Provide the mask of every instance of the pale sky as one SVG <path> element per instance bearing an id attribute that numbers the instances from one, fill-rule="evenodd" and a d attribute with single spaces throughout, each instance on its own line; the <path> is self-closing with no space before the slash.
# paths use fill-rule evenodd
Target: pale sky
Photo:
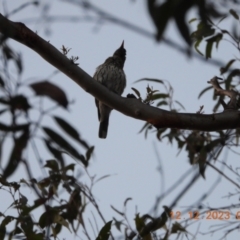
<path id="1" fill-rule="evenodd" d="M 192 168 L 184 151 L 177 155 L 178 151 L 176 144 L 171 145 L 166 139 L 161 142 L 157 140 L 154 133 L 149 133 L 147 139 L 139 131 L 145 122 L 130 118 L 116 111 L 111 114 L 107 140 L 98 139 L 98 126 L 97 111 L 93 97 L 84 91 L 70 79 L 61 73 L 51 76 L 55 69 L 34 52 L 23 45 L 10 40 L 11 46 L 22 54 L 24 66 L 22 81 L 35 82 L 47 79 L 65 90 L 70 101 L 74 101 L 69 112 L 60 108 L 52 114 L 62 117 L 78 129 L 82 137 L 91 145 L 95 145 L 94 158 L 90 160 L 89 174 L 98 178 L 110 174 L 111 176 L 97 183 L 93 190 L 95 197 L 106 220 L 111 220 L 113 216 L 120 220 L 119 216 L 111 209 L 110 205 L 122 211 L 124 200 L 130 196 L 133 201 L 129 201 L 127 211 L 129 220 L 133 229 L 136 210 L 142 215 L 149 213 L 155 203 L 156 197 L 175 183 L 188 169 Z M 210 91 L 199 100 L 198 95 L 201 90 L 209 86 L 207 81 L 214 76 L 219 74 L 219 68 L 208 63 L 184 56 L 165 44 L 157 43 L 154 39 L 148 38 L 106 21 L 102 23 L 101 21 L 62 22 L 45 23 L 40 17 L 39 7 L 30 6 L 10 17 L 10 20 L 23 22 L 40 36 L 59 49 L 63 46 L 71 48 L 70 55 L 79 56 L 80 67 L 92 76 L 97 66 L 103 63 L 106 58 L 112 55 L 124 39 L 127 56 L 124 68 L 127 78 L 127 86 L 122 96 L 132 93 L 131 87 L 137 88 L 145 97 L 147 82 L 133 84 L 136 80 L 146 77 L 168 80 L 174 88 L 174 98 L 183 104 L 187 112 L 195 113 L 199 109 L 200 105 L 204 105 L 204 112 L 210 114 L 214 104 L 212 100 L 213 91 Z M 115 16 L 145 29 L 154 34 L 155 29 L 146 9 L 145 1 L 92 0 L 93 3 Z M 204 193 L 208 192 L 218 178 L 218 174 L 209 168 L 206 172 L 206 180 L 201 178 L 193 185 L 174 210 L 183 212 L 185 208 L 195 203 Z M 225 206 L 237 202 L 235 198 L 222 198 L 229 192 L 236 192 L 235 187 L 222 178 L 220 183 L 204 202 L 207 206 L 214 207 Z M 52 0 L 50 11 L 43 10 L 47 16 L 92 16 L 92 12 L 86 13 L 80 8 L 65 1 Z M 236 50 L 227 42 L 221 42 L 218 51 L 213 51 L 214 58 L 226 62 L 233 58 L 236 54 Z M 208 232 L 211 225 L 219 224 L 219 221 L 203 219 L 187 228 L 194 235 L 198 228 L 200 232 Z M 158 214 L 161 214 L 163 205 L 169 205 L 191 178 L 191 173 L 175 191 L 162 200 L 158 209 Z M 174 24 L 170 24 L 165 35 L 183 46 L 185 44 L 176 29 Z M 9 11 L 26 2 L 22 0 L 0 0 L 0 10 L 3 14 L 3 2 Z M 234 165 L 238 156 L 233 154 L 228 154 L 225 149 L 220 157 L 221 160 L 228 158 L 229 164 Z M 39 139 L 38 145 L 43 161 L 53 158 L 44 148 Z M 42 176 L 42 172 L 38 170 L 39 166 L 33 156 L 32 166 L 38 180 Z M 154 145 L 159 153 L 164 175 L 160 176 L 158 169 L 159 163 L 155 152 Z M 60 131 L 50 117 L 46 117 L 44 124 Z M 81 170 L 84 175 L 78 180 L 89 184 L 89 178 L 79 165 L 76 169 Z M 60 239 L 65 239 L 75 238 L 66 230 L 60 235 Z M 25 173 L 20 171 L 10 179 L 16 181 L 21 179 Z M 87 211 L 85 216 L 87 225 L 89 219 L 94 222 L 91 212 Z M 149 85 L 164 93 L 163 86 L 149 83 Z M 22 91 L 28 95 L 33 96 L 31 91 L 24 87 Z M 104 225 L 96 214 L 99 229 Z M 219 239 L 222 233 L 213 235 L 211 239 Z M 78 233 L 81 239 L 85 239 L 81 228 Z M 206 239 L 206 236 L 199 234 L 196 239 Z M 42 0 L 40 8 L 50 1 Z M 34 196 L 30 190 L 26 190 L 25 194 Z M 36 119 L 36 112 L 32 111 L 31 117 Z M 45 100 L 46 107 L 52 102 Z M 32 153 L 29 149 L 28 157 L 32 157 Z M 0 212 L 4 212 L 6 208 L 1 207 Z M 117 237 L 121 234 L 114 230 Z M 188 20 L 196 14 L 192 13 Z M 175 239 L 173 234 L 169 239 Z M 222 166 L 216 163 L 217 168 Z M 79 147 L 74 142 L 74 147 Z M 69 162 L 75 161 L 68 158 Z M 232 240 L 236 235 L 232 234 Z"/>

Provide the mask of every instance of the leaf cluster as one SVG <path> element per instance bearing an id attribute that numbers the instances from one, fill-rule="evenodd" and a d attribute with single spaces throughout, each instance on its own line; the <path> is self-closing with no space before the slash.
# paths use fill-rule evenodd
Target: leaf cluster
<path id="1" fill-rule="evenodd" d="M 198 14 L 201 21 L 205 26 L 207 22 L 207 16 L 211 17 L 216 18 L 222 17 L 223 14 L 217 10 L 216 6 L 211 1 L 203 0 L 191 0 L 187 1 L 181 0 L 175 0 L 161 1 L 157 5 L 157 1 L 153 0 L 148 0 L 148 11 L 156 28 L 156 38 L 158 41 L 164 38 L 164 34 L 168 24 L 169 24 L 170 20 L 174 20 L 178 30 L 184 40 L 188 46 L 191 46 L 192 42 L 190 35 L 190 30 L 189 26 L 186 21 L 187 16 L 192 9 L 197 9 Z"/>
<path id="2" fill-rule="evenodd" d="M 95 147 L 89 145 L 80 134 L 79 131 L 63 118 L 51 113 L 60 107 L 67 111 L 70 103 L 64 90 L 47 80 L 43 80 L 33 83 L 24 82 L 20 81 L 23 70 L 21 57 L 9 45 L 6 38 L 0 47 L 1 61 L 0 66 L 1 70 L 0 75 L 0 114 L 1 118 L 0 125 L 0 162 L 3 170 L 0 176 L 0 189 L 9 193 L 13 200 L 9 207 L 17 210 L 14 216 L 4 213 L 0 213 L 0 239 L 13 239 L 17 237 L 31 239 L 42 240 L 50 237 L 56 239 L 61 231 L 63 227 L 68 228 L 71 233 L 71 228 L 75 233 L 80 226 L 84 227 L 83 216 L 86 206 L 86 198 L 90 202 L 94 201 L 90 188 L 82 185 L 74 175 L 75 164 L 71 163 L 66 165 L 65 155 L 67 154 L 77 162 L 83 169 L 87 168 Z M 30 160 L 26 154 L 31 148 L 36 159 L 41 166 L 42 161 L 39 155 L 40 150 L 37 142 L 41 142 L 49 152 L 52 158 L 46 161 L 42 168 L 48 170 L 48 175 L 38 180 L 32 176 Z M 21 164 L 25 169 L 29 180 L 22 179 L 18 182 L 12 182 L 8 180 L 18 169 Z M 23 194 L 22 186 L 32 189 L 37 197 L 31 204 L 28 197 Z M 17 70 L 17 74 L 16 79 L 9 69 L 11 60 L 15 63 L 14 65 Z M 49 124 L 44 123 L 44 118 L 50 118 L 58 128 L 58 130 L 53 129 Z M 34 211 L 39 208 L 43 208 L 43 212 L 36 221 Z M 69 195 L 69 200 L 60 198 L 60 193 L 63 191 Z M 33 111 L 37 111 L 39 116 L 37 120 L 30 119 Z M 46 107 L 43 103 L 47 98 L 50 103 L 51 107 Z M 3 165 L 3 152 L 8 159 Z M 6 144 L 8 144 L 8 152 L 4 152 Z M 31 92 L 31 95 L 27 95 L 26 92 Z M 15 226 L 9 231 L 10 226 Z"/>
<path id="3" fill-rule="evenodd" d="M 221 28 L 220 23 L 226 19 L 229 15 L 236 21 L 236 25 L 239 25 L 239 20 L 238 22 L 239 16 L 233 9 L 229 9 L 229 14 L 223 17 L 216 23 L 209 18 L 207 18 L 207 23 L 205 24 L 200 21 L 197 26 L 197 30 L 192 33 L 191 35 L 194 40 L 194 45 L 195 49 L 200 55 L 205 56 L 207 59 L 212 57 L 213 46 L 216 45 L 216 50 L 221 42 L 226 41 L 230 42 L 239 52 L 240 37 L 235 30 L 235 28 L 231 31 Z M 221 83 L 224 87 L 225 90 L 234 90 L 238 92 L 239 84 L 240 70 L 238 67 L 234 67 L 234 63 L 235 64 L 240 61 L 236 56 L 235 58 L 231 59 L 226 62 L 225 66 L 220 67 L 219 73 L 224 81 Z M 213 100 L 217 102 L 213 108 L 213 112 L 217 112 L 222 104 L 226 96 L 222 96 L 218 98 L 215 91 L 213 93 Z M 213 89 L 211 85 L 202 90 L 199 94 L 198 98 L 199 98 L 208 91 Z M 204 55 L 199 49 L 199 47 L 202 42 L 206 42 L 205 51 Z M 192 22 L 197 20 L 193 18 L 191 22 Z"/>
<path id="4" fill-rule="evenodd" d="M 2 219 L 0 226 L 1 230 L 1 234 L 0 239 L 4 239 L 8 234 L 10 239 L 17 237 L 24 236 L 28 239 L 37 239 L 44 240 L 49 227 L 51 229 L 52 235 L 55 239 L 61 231 L 63 227 L 67 227 L 71 233 L 70 226 L 76 232 L 77 229 L 74 228 L 74 222 L 77 221 L 78 225 L 83 224 L 82 215 L 87 204 L 82 201 L 83 196 L 87 196 L 85 193 L 85 187 L 78 184 L 78 180 L 71 174 L 69 172 L 74 173 L 75 164 L 70 164 L 64 167 L 60 167 L 58 161 L 51 159 L 53 160 L 47 160 L 44 168 L 49 170 L 48 176 L 40 180 L 33 178 L 28 181 L 26 179 L 22 179 L 18 182 L 10 182 L 1 175 L 0 178 L 0 189 L 9 192 L 13 200 L 9 207 L 10 208 L 16 209 L 16 216 L 7 215 L 2 213 L 0 215 Z M 38 197 L 32 204 L 28 202 L 28 197 L 22 194 L 22 187 L 25 186 L 34 190 Z M 33 216 L 33 211 L 41 206 L 44 210 L 37 222 Z M 60 199 L 59 193 L 62 188 L 69 194 L 69 200 Z M 7 233 L 7 226 L 10 222 L 14 223 L 14 229 Z M 54 206 L 51 205 L 54 200 Z"/>
<path id="5" fill-rule="evenodd" d="M 180 152 L 184 149 L 188 155 L 190 165 L 198 164 L 200 173 L 205 179 L 205 172 L 208 156 L 218 155 L 224 146 L 228 145 L 232 145 L 232 141 L 234 142 L 234 146 L 238 145 L 239 139 L 238 129 L 231 131 L 219 131 L 215 133 L 207 133 L 199 131 L 185 131 L 178 129 L 154 129 L 149 123 L 145 123 L 140 132 L 144 132 L 146 138 L 150 131 L 155 132 L 158 139 L 162 141 L 166 138 L 171 144 L 176 143 Z M 228 15 L 223 15 L 216 25 L 207 15 L 204 19 L 197 20 L 197 17 L 189 21 L 189 23 L 198 21 L 197 29 L 191 34 L 191 38 L 194 44 L 195 49 L 200 55 L 205 56 L 198 48 L 201 42 L 206 42 L 206 50 L 205 57 L 210 59 L 214 43 L 218 47 L 220 42 L 224 40 L 223 36 L 228 38 L 238 51 L 240 38 L 234 31 L 232 33 L 220 27 L 220 23 L 226 19 Z M 145 100 L 142 99 L 139 92 L 135 87 L 133 90 L 137 96 L 138 99 L 147 104 L 154 104 L 153 100 L 161 100 L 154 105 L 157 107 L 168 106 L 170 110 L 178 112 L 179 110 L 175 108 L 173 103 L 177 103 L 180 107 L 184 108 L 179 102 L 173 100 L 173 90 L 172 86 L 166 87 L 166 81 L 155 79 L 146 78 L 136 81 L 139 82 L 144 81 L 157 83 L 164 86 L 166 93 L 160 94 L 158 90 L 154 90 L 147 85 L 147 96 Z M 224 80 L 221 84 L 224 84 L 224 89 L 229 90 L 234 89 L 236 92 L 240 82 L 239 80 L 240 72 L 239 68 L 233 68 L 234 63 L 239 62 L 238 58 L 228 60 L 225 66 L 221 67 L 219 70 Z M 213 108 L 214 112 L 218 111 L 226 96 L 221 96 L 218 98 L 214 90 L 213 92 L 213 100 L 217 102 Z M 239 17 L 235 11 L 231 9 L 229 12 L 230 17 L 232 16 L 234 20 L 238 21 Z M 199 95 L 199 98 L 208 91 L 213 89 L 212 85 L 202 90 Z M 202 114 L 204 106 L 201 107 L 197 114 Z M 171 4 L 168 1 L 164 4 Z M 164 7 L 161 4 L 159 8 Z"/>

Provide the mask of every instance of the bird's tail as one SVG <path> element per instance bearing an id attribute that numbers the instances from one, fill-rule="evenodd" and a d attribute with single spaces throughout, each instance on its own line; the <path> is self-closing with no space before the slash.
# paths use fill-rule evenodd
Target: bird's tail
<path id="1" fill-rule="evenodd" d="M 105 119 L 105 120 L 100 122 L 99 129 L 99 138 L 105 139 L 107 136 L 108 126 L 109 118 Z"/>

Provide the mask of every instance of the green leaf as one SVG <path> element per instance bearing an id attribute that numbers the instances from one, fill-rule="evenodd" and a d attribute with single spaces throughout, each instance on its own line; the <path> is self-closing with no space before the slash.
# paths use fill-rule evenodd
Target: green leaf
<path id="1" fill-rule="evenodd" d="M 201 21 L 199 24 L 198 23 L 197 30 L 192 33 L 191 36 L 192 38 L 197 40 L 201 40 L 206 37 L 211 36 L 215 33 L 215 29 L 213 29 L 211 25 L 205 23 L 205 22 Z"/>
<path id="2" fill-rule="evenodd" d="M 44 212 L 41 216 L 40 215 L 39 222 L 38 221 L 39 225 L 42 229 L 49 225 L 54 221 L 52 220 L 49 224 L 49 220 L 47 221 L 48 214 L 46 213 L 48 212 Z"/>
<path id="3" fill-rule="evenodd" d="M 220 42 L 222 39 L 223 35 L 222 34 L 218 34 L 216 37 L 216 47 L 217 49 Z"/>
<path id="4" fill-rule="evenodd" d="M 132 87 L 131 89 L 135 92 L 138 97 L 141 98 L 141 96 L 140 92 L 136 89 Z"/>
<path id="5" fill-rule="evenodd" d="M 143 228 L 145 227 L 145 223 L 143 219 L 139 216 L 139 212 L 137 215 L 136 213 L 136 216 L 134 220 L 135 220 L 135 225 L 138 232 L 140 233 Z"/>
<path id="6" fill-rule="evenodd" d="M 102 180 L 111 176 L 110 174 L 105 174 L 107 175 L 104 175 L 95 180 L 95 184 L 100 181 L 102 181 Z"/>
<path id="7" fill-rule="evenodd" d="M 102 227 L 102 228 L 99 233 L 97 238 L 95 239 L 98 240 L 108 240 L 110 235 L 111 226 L 112 222 L 112 220 L 108 222 Z"/>
<path id="8" fill-rule="evenodd" d="M 224 34 L 228 34 L 230 37 L 231 35 L 228 30 L 222 29 L 221 28 L 221 32 Z"/>
<path id="9" fill-rule="evenodd" d="M 149 86 L 149 84 L 146 88 L 148 95 L 151 91 L 152 93 L 152 90 Z"/>
<path id="10" fill-rule="evenodd" d="M 25 112 L 27 112 L 31 107 L 29 103 L 28 102 L 28 98 L 23 95 L 18 95 L 8 98 L 0 98 L 0 103 L 5 104 L 3 105 L 8 105 L 11 109 L 12 110 L 21 110 Z"/>
<path id="11" fill-rule="evenodd" d="M 206 166 L 205 166 L 207 155 L 207 153 L 204 147 L 203 147 L 200 152 L 199 157 L 198 163 L 199 165 L 199 172 L 204 179 L 205 179 L 205 172 Z"/>
<path id="12" fill-rule="evenodd" d="M 54 172 L 58 172 L 59 171 L 59 167 L 58 164 L 56 160 L 48 160 L 45 162 L 47 162 L 44 166 L 44 167 L 52 169 Z"/>
<path id="13" fill-rule="evenodd" d="M 168 128 L 160 128 L 162 129 L 158 129 L 157 133 L 157 137 L 160 141 L 161 139 L 161 134 L 165 132 L 167 129 Z"/>
<path id="14" fill-rule="evenodd" d="M 203 24 L 203 28 L 201 29 L 202 31 L 203 37 L 207 37 L 211 36 L 215 33 L 215 29 L 213 29 L 211 25 L 205 24 Z"/>
<path id="15" fill-rule="evenodd" d="M 64 167 L 64 160 L 62 154 L 62 152 L 58 149 L 52 146 L 49 140 L 44 139 L 44 141 L 46 145 L 46 146 L 48 149 L 52 154 L 60 163 L 62 168 Z"/>
<path id="16" fill-rule="evenodd" d="M 124 207 L 126 207 L 128 201 L 132 200 L 132 198 L 127 198 L 124 202 Z"/>
<path id="17" fill-rule="evenodd" d="M 42 81 L 30 85 L 30 87 L 34 90 L 36 95 L 42 96 L 46 96 L 48 97 L 59 104 L 61 106 L 66 109 L 68 106 L 68 101 L 65 92 L 56 85 L 53 84 L 47 81 Z"/>
<path id="18" fill-rule="evenodd" d="M 33 232 L 27 235 L 27 239 L 41 240 L 45 239 L 44 234 L 42 233 L 37 233 L 37 234 Z"/>
<path id="19" fill-rule="evenodd" d="M 214 43 L 215 41 L 216 45 L 216 48 L 218 48 L 219 43 L 221 40 L 223 36 L 221 33 L 218 33 L 218 34 L 208 39 L 207 38 L 207 42 L 211 42 Z"/>
<path id="20" fill-rule="evenodd" d="M 210 87 L 208 87 L 204 89 L 199 93 L 198 98 L 199 100 L 200 98 L 204 93 L 213 88 L 211 85 Z"/>
<path id="21" fill-rule="evenodd" d="M 13 216 L 6 216 L 2 221 L 1 226 L 4 226 L 8 225 L 11 221 L 15 219 Z"/>
<path id="22" fill-rule="evenodd" d="M 182 141 L 181 139 L 176 138 L 176 140 L 178 144 L 178 149 L 182 149 L 186 143 L 186 141 Z"/>
<path id="23" fill-rule="evenodd" d="M 47 177 L 43 179 L 37 183 L 38 188 L 41 190 L 42 190 L 47 187 L 51 184 L 51 178 L 49 177 Z"/>
<path id="24" fill-rule="evenodd" d="M 75 165 L 76 164 L 71 163 L 73 164 L 70 164 L 61 169 L 62 171 L 67 172 L 69 170 L 74 171 Z"/>
<path id="25" fill-rule="evenodd" d="M 31 107 L 29 103 L 28 102 L 28 98 L 23 95 L 17 95 L 11 98 L 9 104 L 10 102 L 11 109 L 17 110 L 21 110 L 27 112 Z"/>
<path id="26" fill-rule="evenodd" d="M 3 174 L 3 178 L 7 178 L 14 173 L 22 159 L 23 150 L 26 148 L 30 135 L 29 137 L 29 129 L 26 129 L 20 137 L 15 140 L 14 146 L 12 150 L 12 152 L 7 165 L 5 169 Z"/>
<path id="27" fill-rule="evenodd" d="M 2 52 L 5 59 L 6 57 L 6 60 L 13 60 L 15 63 L 19 74 L 21 74 L 22 70 L 22 67 L 21 54 L 18 53 L 14 51 L 13 51 L 6 43 L 2 45 Z M 9 61 L 5 62 L 7 63 Z"/>
<path id="28" fill-rule="evenodd" d="M 159 84 L 164 84 L 164 81 L 159 79 L 149 78 L 144 78 L 140 79 L 134 82 L 135 83 L 145 81 L 152 82 L 161 83 Z"/>
<path id="29" fill-rule="evenodd" d="M 186 230 L 180 223 L 176 222 L 174 224 L 173 222 L 171 233 L 186 232 Z"/>
<path id="30" fill-rule="evenodd" d="M 185 19 L 185 15 L 183 14 L 177 14 L 177 17 L 175 14 L 175 20 L 178 30 L 185 41 L 189 46 L 190 47 L 192 43 L 192 39 L 191 39 L 189 31 L 189 27 L 186 22 Z M 181 5 L 180 8 L 181 10 Z"/>
<path id="31" fill-rule="evenodd" d="M 232 26 L 232 32 L 231 30 L 232 36 L 236 39 L 240 39 L 240 35 L 237 27 L 236 26 Z"/>
<path id="32" fill-rule="evenodd" d="M 124 213 L 118 210 L 113 206 L 111 204 L 111 208 L 120 215 L 122 216 L 126 215 Z M 116 221 L 116 220 L 115 219 L 115 221 Z"/>
<path id="33" fill-rule="evenodd" d="M 14 132 L 28 129 L 29 128 L 29 124 L 24 124 L 12 126 L 13 125 L 7 125 L 3 123 L 0 123 L 0 130 L 6 132 L 10 132 L 8 131 Z"/>
<path id="34" fill-rule="evenodd" d="M 89 161 L 90 157 L 91 157 L 94 150 L 94 146 L 91 147 L 91 149 L 90 147 L 86 153 L 86 160 Z"/>
<path id="35" fill-rule="evenodd" d="M 189 24 L 196 21 L 197 20 L 199 20 L 197 18 L 193 18 L 188 21 Z"/>
<path id="36" fill-rule="evenodd" d="M 235 10 L 231 9 L 230 8 L 229 13 L 237 20 L 239 20 L 239 16 L 236 12 Z"/>
<path id="37" fill-rule="evenodd" d="M 4 88 L 5 86 L 5 81 L 1 75 L 0 76 L 0 88 Z"/>
<path id="38" fill-rule="evenodd" d="M 140 130 L 139 133 L 141 133 L 144 129 L 148 128 L 149 124 L 150 125 L 147 121 Z"/>
<path id="39" fill-rule="evenodd" d="M 0 175 L 0 183 L 4 186 L 11 186 L 11 184 L 4 178 Z M 0 214 L 0 216 L 1 216 L 1 215 Z"/>
<path id="40" fill-rule="evenodd" d="M 206 59 L 211 58 L 211 54 L 212 50 L 213 42 L 209 41 L 211 42 L 207 42 L 206 49 L 206 54 L 205 52 L 206 58 Z"/>
<path id="41" fill-rule="evenodd" d="M 54 117 L 55 120 L 61 128 L 70 136 L 77 141 L 87 149 L 89 149 L 89 148 L 88 144 L 85 141 L 80 138 L 80 135 L 77 130 L 73 127 L 67 122 L 63 119 L 59 117 L 55 116 Z"/>
<path id="42" fill-rule="evenodd" d="M 181 108 L 185 110 L 185 108 L 179 101 L 175 100 L 174 102 L 180 106 Z"/>
<path id="43" fill-rule="evenodd" d="M 161 106 L 167 106 L 168 104 L 168 102 L 166 101 L 161 101 L 159 102 L 158 102 L 156 106 L 158 107 Z"/>
<path id="44" fill-rule="evenodd" d="M 9 110 L 5 108 L 5 109 L 0 110 L 0 115 L 6 112 L 7 111 Z"/>
<path id="45" fill-rule="evenodd" d="M 169 94 L 157 93 L 159 94 L 156 94 L 152 95 L 151 100 L 155 100 L 165 98 L 169 98 Z"/>
<path id="46" fill-rule="evenodd" d="M 8 225 L 11 221 L 15 219 L 14 217 L 10 216 L 5 216 L 0 225 L 0 240 L 4 240 L 5 239 L 6 229 L 6 225 Z"/>
<path id="47" fill-rule="evenodd" d="M 61 215 L 57 214 L 55 214 L 54 219 L 54 223 L 60 224 L 65 227 L 71 232 L 70 227 L 69 229 L 69 224 Z"/>
<path id="48" fill-rule="evenodd" d="M 156 36 L 157 41 L 160 41 L 163 35 L 166 28 L 168 22 L 172 15 L 173 10 L 173 6 L 172 6 L 175 1 L 174 2 L 170 1 L 167 1 L 160 5 L 156 8 L 157 4 L 153 4 L 155 1 L 149 1 L 150 4 L 148 6 L 149 13 L 155 26 L 157 31 Z M 150 3 L 152 2 L 152 4 Z"/>
<path id="49" fill-rule="evenodd" d="M 54 233 L 56 239 L 57 234 L 60 233 L 61 229 L 62 229 L 62 225 L 60 224 L 56 224 L 56 225 L 54 228 L 52 225 L 52 230 Z"/>
<path id="50" fill-rule="evenodd" d="M 62 148 L 68 152 L 71 155 L 82 162 L 85 165 L 83 166 L 87 166 L 88 164 L 88 163 L 85 159 L 83 155 L 79 154 L 77 150 L 72 146 L 61 136 L 57 133 L 51 129 L 47 127 L 42 127 L 42 128 L 46 134 L 50 137 L 51 140 L 57 144 Z"/>
<path id="51" fill-rule="evenodd" d="M 227 78 L 225 82 L 225 86 L 226 90 L 229 90 L 232 80 L 232 78 L 236 76 L 240 76 L 240 69 L 235 69 L 231 71 Z"/>
<path id="52" fill-rule="evenodd" d="M 231 66 L 231 65 L 237 60 L 233 59 L 231 60 L 227 63 L 225 67 L 220 68 L 221 75 L 226 72 L 228 71 Z"/>
<path id="53" fill-rule="evenodd" d="M 0 240 L 4 240 L 6 232 L 6 227 L 1 225 L 0 226 Z"/>
<path id="54" fill-rule="evenodd" d="M 221 23 L 226 17 L 227 19 L 227 15 L 223 16 L 218 22 L 217 25 Z"/>
<path id="55" fill-rule="evenodd" d="M 18 234 L 22 233 L 22 229 L 18 227 L 17 226 L 14 230 L 14 234 Z"/>
<path id="56" fill-rule="evenodd" d="M 31 219 L 30 215 L 26 215 L 26 217 L 25 215 L 21 222 L 21 228 L 22 228 L 24 232 L 27 237 L 27 238 L 34 239 L 36 238 L 32 238 L 35 234 L 33 232 L 33 226 L 34 226 L 32 218 Z"/>
<path id="57" fill-rule="evenodd" d="M 48 206 L 47 207 L 47 211 L 42 214 L 39 219 L 39 225 L 42 229 L 46 227 L 47 226 L 51 225 L 54 221 L 55 216 L 58 215 L 58 211 L 55 209 Z"/>
<path id="58" fill-rule="evenodd" d="M 121 226 L 123 225 L 122 222 L 123 221 L 119 221 L 113 217 L 114 221 L 115 228 L 116 227 L 119 231 L 120 233 L 121 231 Z"/>

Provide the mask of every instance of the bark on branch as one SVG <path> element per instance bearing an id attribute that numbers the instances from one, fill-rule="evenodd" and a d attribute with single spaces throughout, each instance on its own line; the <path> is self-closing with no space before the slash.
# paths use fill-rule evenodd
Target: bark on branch
<path id="1" fill-rule="evenodd" d="M 171 112 L 147 105 L 143 104 L 139 100 L 121 97 L 111 92 L 106 88 L 100 84 L 80 68 L 71 61 L 52 45 L 40 37 L 35 33 L 29 29 L 22 23 L 10 21 L 0 14 L 0 33 L 7 37 L 15 40 L 30 48 L 36 52 L 49 63 L 58 69 L 74 81 L 87 92 L 101 101 L 113 108 L 126 115 L 137 119 L 142 120 L 154 125 L 157 128 L 172 128 L 196 130 L 209 131 L 214 131 L 218 130 L 240 128 L 240 112 L 236 110 L 228 111 L 216 114 L 202 114 L 180 113 Z"/>

